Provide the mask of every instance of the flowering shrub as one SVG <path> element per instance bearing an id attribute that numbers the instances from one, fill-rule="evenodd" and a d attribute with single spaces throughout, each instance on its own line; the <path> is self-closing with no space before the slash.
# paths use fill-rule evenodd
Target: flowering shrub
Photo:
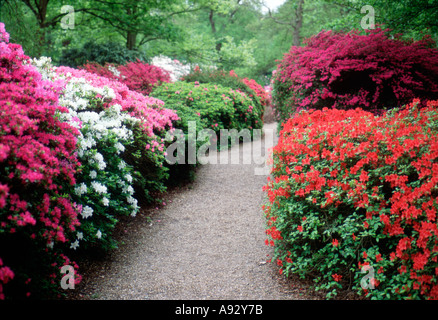
<path id="1" fill-rule="evenodd" d="M 57 73 L 78 78 L 83 78 L 90 82 L 92 86 L 99 88 L 109 87 L 113 90 L 115 96 L 111 101 L 107 102 L 107 106 L 120 105 L 122 111 L 127 111 L 132 117 L 142 120 L 138 123 L 139 127 L 133 128 L 134 137 L 134 141 L 132 145 L 127 147 L 124 160 L 131 165 L 139 172 L 137 181 L 134 186 L 138 200 L 147 203 L 154 201 L 156 194 L 165 191 L 165 182 L 168 178 L 167 167 L 162 165 L 165 161 L 165 153 L 166 147 L 164 139 L 168 130 L 173 129 L 173 122 L 178 120 L 178 116 L 175 112 L 164 107 L 164 102 L 155 98 L 147 96 L 135 91 L 131 90 L 123 83 L 95 75 L 84 70 L 79 70 L 66 67 L 60 67 L 56 69 Z"/>
<path id="2" fill-rule="evenodd" d="M 268 104 L 269 106 L 270 98 L 269 93 L 259 84 L 253 79 L 244 78 L 240 80 L 245 84 L 252 90 L 253 90 L 255 94 L 260 100 L 261 105 L 265 108 Z M 237 78 L 239 78 L 237 74 L 232 69 L 229 73 L 230 76 Z M 254 94 L 250 94 L 249 95 L 252 99 L 253 95 Z"/>
<path id="3" fill-rule="evenodd" d="M 113 80 L 118 81 L 122 79 L 121 75 L 117 68 L 114 64 L 106 63 L 105 65 L 101 65 L 95 62 L 87 62 L 89 63 L 83 65 L 78 68 L 79 69 L 85 70 L 91 73 Z"/>
<path id="4" fill-rule="evenodd" d="M 126 64 L 117 66 L 108 63 L 103 66 L 96 63 L 89 63 L 80 68 L 98 75 L 122 82 L 130 89 L 141 93 L 147 95 L 152 91 L 154 87 L 161 85 L 163 83 L 167 83 L 171 81 L 170 74 L 166 71 L 156 66 L 145 63 L 139 60 L 135 62 L 129 62 Z"/>
<path id="5" fill-rule="evenodd" d="M 296 110 L 311 108 L 321 109 L 325 107 L 341 109 L 353 109 L 357 107 L 373 112 L 387 108 L 399 107 L 408 103 L 417 96 L 432 100 L 438 99 L 438 51 L 430 37 L 426 37 L 422 41 L 412 42 L 406 42 L 396 37 L 392 40 L 384 29 L 367 30 L 365 35 L 355 31 L 347 33 L 328 31 L 322 32 L 306 41 L 306 46 L 300 47 L 293 46 L 278 65 L 274 80 L 273 103 L 280 121 L 286 121 Z"/>
<path id="6" fill-rule="evenodd" d="M 77 216 L 81 209 L 72 201 L 71 195 L 75 182 L 75 177 L 79 164 L 76 153 L 78 130 L 60 119 L 68 110 L 58 104 L 58 86 L 44 80 L 34 67 L 28 64 L 29 58 L 24 55 L 21 46 L 9 43 L 9 37 L 4 28 L 4 24 L 0 23 L 0 186 L 0 298 L 11 297 L 24 298 L 36 291 L 43 296 L 50 290 L 55 282 L 59 286 L 61 260 L 69 259 L 61 254 L 64 244 L 68 243 L 79 222 Z"/>
<path id="7" fill-rule="evenodd" d="M 139 120 L 121 111 L 121 105 L 103 106 L 115 97 L 114 91 L 108 87 L 98 88 L 91 86 L 84 78 L 68 77 L 59 100 L 60 104 L 68 108 L 69 113 L 64 116 L 65 120 L 80 130 L 77 152 L 78 157 L 82 164 L 81 170 L 77 177 L 73 199 L 82 206 L 81 216 L 81 226 L 77 228 L 76 236 L 70 247 L 76 250 L 80 245 L 86 247 L 93 245 L 105 248 L 113 248 L 116 244 L 110 235 L 118 221 L 117 216 L 129 214 L 135 216 L 138 210 L 137 201 L 133 196 L 134 190 L 131 185 L 133 181 L 133 168 L 125 163 L 122 156 L 127 146 L 133 142 L 133 133 L 131 128 L 138 124 Z M 43 58 L 32 61 L 46 78 L 54 80 L 64 78 L 57 74 L 49 59 Z"/>
<path id="8" fill-rule="evenodd" d="M 207 83 L 214 84 L 218 84 L 224 87 L 228 87 L 244 93 L 253 100 L 253 106 L 263 114 L 265 106 L 267 105 L 267 96 L 262 87 L 253 80 L 239 78 L 233 70 L 228 73 L 222 70 L 205 70 L 195 67 L 195 69 L 189 74 L 183 77 L 183 80 L 187 82 L 197 82 L 202 84 Z"/>
<path id="9" fill-rule="evenodd" d="M 344 111 L 340 110 L 302 111 L 284 125 L 278 144 L 273 151 L 273 177 L 264 188 L 270 201 L 264 208 L 267 219 L 267 244 L 275 247 L 275 260 L 284 274 L 297 274 L 303 277 L 313 276 L 317 289 L 326 290 L 328 297 L 334 296 L 339 288 L 350 288 L 370 298 L 383 299 L 438 299 L 438 232 L 436 216 L 438 205 L 437 191 L 438 181 L 438 101 L 429 101 L 426 108 L 419 108 L 420 101 L 416 100 L 401 110 L 395 109 L 379 117 L 360 109 Z"/>
<path id="10" fill-rule="evenodd" d="M 221 129 L 237 129 L 238 131 L 245 128 L 250 129 L 260 129 L 263 124 L 261 118 L 261 111 L 253 106 L 252 100 L 244 93 L 239 91 L 213 84 L 206 84 L 178 82 L 178 83 L 167 84 L 157 88 L 152 93 L 153 96 L 165 101 L 167 108 L 175 109 L 177 113 L 181 110 L 180 106 L 186 106 L 195 111 L 200 119 L 203 128 L 212 128 L 218 135 Z"/>
<path id="11" fill-rule="evenodd" d="M 152 123 L 142 127 L 143 115 L 146 110 L 146 106 L 124 106 L 128 109 L 123 112 L 121 104 L 113 104 L 118 95 L 108 85 L 120 90 L 120 86 L 113 81 L 87 73 L 81 72 L 75 75 L 88 76 L 88 79 L 74 77 L 70 69 L 54 68 L 47 60 L 33 61 L 45 76 L 54 80 L 60 78 L 66 81 L 63 92 L 60 97 L 60 104 L 70 109 L 66 120 L 79 128 L 81 134 L 78 142 L 78 156 L 82 164 L 82 169 L 75 187 L 75 199 L 82 205 L 81 226 L 76 234 L 76 240 L 70 245 L 75 250 L 82 242 L 86 247 L 97 243 L 99 247 L 107 249 L 116 245 L 111 236 L 111 232 L 118 221 L 119 216 L 128 214 L 135 216 L 139 208 L 138 201 L 134 196 L 135 188 L 141 198 L 146 196 L 150 201 L 154 200 L 149 194 L 153 188 L 157 188 L 164 192 L 164 173 L 162 167 L 162 161 L 159 156 L 159 152 L 155 152 L 155 146 L 163 152 L 163 147 L 156 140 L 163 140 L 154 134 L 154 128 L 149 127 Z M 149 99 L 137 93 L 143 102 L 149 101 L 151 113 L 158 113 L 152 104 L 159 103 L 154 99 Z M 141 183 L 147 179 L 152 180 L 149 186 Z M 146 147 L 149 141 L 153 145 L 152 150 Z M 151 175 L 155 172 L 162 172 L 162 176 Z M 144 175 L 146 167 L 149 175 Z M 131 104 L 138 102 L 131 99 Z M 63 74 L 59 69 L 66 71 Z M 165 159 L 162 152 L 161 158 Z M 132 110 L 131 115 L 127 111 Z M 146 195 L 141 194 L 146 191 Z"/>

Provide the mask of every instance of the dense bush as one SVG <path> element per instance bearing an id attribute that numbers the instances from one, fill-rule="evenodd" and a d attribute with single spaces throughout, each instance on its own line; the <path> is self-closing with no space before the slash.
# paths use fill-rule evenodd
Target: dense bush
<path id="1" fill-rule="evenodd" d="M 252 100 L 244 93 L 240 91 L 214 84 L 200 84 L 196 82 L 192 83 L 180 82 L 162 85 L 154 90 L 151 95 L 164 101 L 166 108 L 173 109 L 178 113 L 180 106 L 185 106 L 189 108 L 191 115 L 194 110 L 202 123 L 203 128 L 212 128 L 217 134 L 222 129 L 236 129 L 239 131 L 244 128 L 251 129 L 260 129 L 263 125 L 261 119 L 262 112 L 260 108 L 255 108 Z"/>
<path id="2" fill-rule="evenodd" d="M 88 63 L 81 67 L 80 68 L 96 74 L 102 76 L 124 83 L 128 88 L 146 95 L 150 94 L 154 87 L 161 85 L 163 83 L 167 83 L 171 80 L 170 75 L 168 72 L 156 66 L 145 63 L 139 60 L 135 62 L 131 62 L 121 65 L 117 65 L 107 63 L 103 66 L 97 63 Z"/>
<path id="3" fill-rule="evenodd" d="M 396 37 L 392 39 L 385 30 L 375 29 L 364 34 L 354 31 L 347 33 L 328 31 L 320 33 L 305 41 L 305 47 L 292 47 L 279 64 L 274 78 L 273 103 L 278 117 L 281 122 L 287 120 L 291 114 L 301 109 L 311 108 L 320 109 L 324 108 L 351 109 L 358 107 L 368 111 L 375 112 L 386 108 L 399 107 L 408 103 L 417 97 L 433 100 L 438 99 L 438 50 L 433 48 L 434 42 L 428 37 L 421 41 L 415 42 L 406 42 Z"/>
<path id="4" fill-rule="evenodd" d="M 58 64 L 75 68 L 83 65 L 89 62 L 94 62 L 104 66 L 107 63 L 120 64 L 124 64 L 130 61 L 135 61 L 139 59 L 145 62 L 146 58 L 140 52 L 133 50 L 128 50 L 126 47 L 119 43 L 114 42 L 104 43 L 97 43 L 94 41 L 88 41 L 80 48 L 72 48 L 64 50 Z"/>
<path id="5" fill-rule="evenodd" d="M 152 58 L 150 64 L 158 67 L 166 71 L 170 74 L 171 82 L 175 82 L 180 80 L 184 76 L 190 73 L 190 65 L 184 64 L 176 59 L 172 59 L 166 56 L 160 55 Z"/>
<path id="6" fill-rule="evenodd" d="M 146 95 L 150 94 L 154 87 L 161 85 L 161 84 L 171 82 L 170 74 L 166 71 L 156 66 L 143 63 L 139 59 L 135 62 L 130 62 L 125 65 L 122 65 L 117 68 L 121 74 L 123 84 L 124 83 L 132 90 L 137 91 Z"/>
<path id="7" fill-rule="evenodd" d="M 255 108 L 260 110 L 263 115 L 264 108 L 267 104 L 267 95 L 263 88 L 254 81 L 246 78 L 242 79 L 236 75 L 234 71 L 226 72 L 222 70 L 212 69 L 202 69 L 196 66 L 191 73 L 183 77 L 182 79 L 187 82 L 197 82 L 201 84 L 211 83 L 212 84 L 218 84 L 224 87 L 228 87 L 244 93 L 253 100 L 253 104 Z"/>
<path id="8" fill-rule="evenodd" d="M 78 216 L 80 209 L 72 200 L 73 187 L 76 182 L 75 175 L 80 165 L 75 154 L 78 130 L 59 119 L 69 110 L 58 105 L 57 85 L 44 80 L 34 67 L 28 64 L 28 57 L 24 55 L 21 46 L 8 43 L 9 37 L 4 29 L 4 25 L 0 23 L 0 216 L 0 298 L 10 297 L 23 298 L 37 294 L 44 296 L 58 286 L 61 274 L 59 267 L 70 261 L 62 252 L 79 223 Z"/>
<path id="9" fill-rule="evenodd" d="M 104 105 L 104 107 L 116 105 L 120 105 L 122 111 L 128 112 L 134 118 L 141 119 L 137 127 L 133 128 L 134 140 L 133 144 L 128 146 L 123 158 L 128 164 L 132 165 L 139 174 L 137 176 L 139 181 L 135 185 L 136 193 L 139 201 L 146 203 L 154 201 L 155 195 L 165 191 L 165 182 L 168 177 L 167 169 L 163 164 L 165 160 L 165 153 L 166 147 L 164 139 L 168 130 L 172 129 L 174 121 L 178 120 L 176 113 L 164 107 L 163 101 L 153 98 L 131 90 L 123 83 L 95 75 L 84 70 L 79 70 L 66 67 L 58 67 L 56 72 L 87 80 L 93 86 L 99 88 L 109 87 L 113 90 L 115 97 Z"/>
<path id="10" fill-rule="evenodd" d="M 120 216 L 130 214 L 134 217 L 138 210 L 137 199 L 133 198 L 134 191 L 132 187 L 134 171 L 133 167 L 128 165 L 122 160 L 125 149 L 134 142 L 133 129 L 141 121 L 121 111 L 120 105 L 103 106 L 115 97 L 113 90 L 108 87 L 100 88 L 94 87 L 83 78 L 67 77 L 57 74 L 48 57 L 32 61 L 44 77 L 55 81 L 65 81 L 59 100 L 60 104 L 68 109 L 69 113 L 63 116 L 67 122 L 76 127 L 80 133 L 77 145 L 77 152 L 78 158 L 81 163 L 81 170 L 77 173 L 75 189 L 72 196 L 76 203 L 82 206 L 80 218 L 81 225 L 76 228 L 76 235 L 71 244 L 71 249 L 93 247 L 108 249 L 116 246 L 111 234 Z"/>
<path id="11" fill-rule="evenodd" d="M 253 90 L 255 94 L 260 100 L 261 106 L 266 107 L 270 102 L 270 97 L 268 92 L 259 84 L 253 79 L 244 78 L 240 80 L 245 84 L 252 90 Z M 239 78 L 237 74 L 232 69 L 229 74 L 235 78 Z M 253 94 L 251 93 L 248 95 L 252 98 L 253 98 Z"/>
<path id="12" fill-rule="evenodd" d="M 273 161 L 272 178 L 265 188 L 270 202 L 264 207 L 268 223 L 266 244 L 275 246 L 275 260 L 284 274 L 297 274 L 303 277 L 310 276 L 314 279 L 316 288 L 326 290 L 330 298 L 341 288 L 350 288 L 371 298 L 382 299 L 438 299 L 438 232 L 436 215 L 438 206 L 437 198 L 438 174 L 438 101 L 428 102 L 426 108 L 418 108 L 421 102 L 417 100 L 405 108 L 392 110 L 380 117 L 359 109 L 345 111 L 341 110 L 305 111 L 288 120 L 280 134 L 279 142 L 273 151 Z"/>

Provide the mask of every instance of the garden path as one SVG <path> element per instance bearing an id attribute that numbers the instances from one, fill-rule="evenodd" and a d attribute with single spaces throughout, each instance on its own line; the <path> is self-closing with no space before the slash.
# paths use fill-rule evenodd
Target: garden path
<path id="1" fill-rule="evenodd" d="M 155 210 L 151 221 L 141 214 L 125 227 L 122 245 L 101 262 L 89 276 L 85 275 L 83 283 L 76 289 L 76 296 L 80 299 L 135 299 L 168 300 L 191 299 L 195 300 L 210 299 L 264 300 L 307 299 L 303 288 L 286 282 L 278 275 L 278 271 L 274 264 L 265 262 L 271 257 L 272 248 L 265 245 L 264 219 L 261 207 L 264 201 L 262 187 L 266 182 L 266 175 L 255 175 L 255 169 L 260 166 L 253 161 L 249 164 L 244 164 L 241 157 L 251 148 L 244 148 L 242 144 L 221 153 L 240 154 L 239 164 L 207 164 L 199 168 L 195 182 L 178 190 L 170 192 L 166 197 L 167 205 Z M 265 124 L 265 132 L 276 128 L 276 123 Z"/>

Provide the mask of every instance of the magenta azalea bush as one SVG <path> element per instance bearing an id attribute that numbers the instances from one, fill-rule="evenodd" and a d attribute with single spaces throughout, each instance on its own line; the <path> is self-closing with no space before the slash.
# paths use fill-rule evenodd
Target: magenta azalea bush
<path id="1" fill-rule="evenodd" d="M 305 46 L 299 47 L 293 46 L 280 62 L 277 68 L 273 85 L 273 106 L 280 120 L 285 121 L 298 110 L 312 108 L 321 110 L 322 108 L 353 109 L 358 107 L 374 113 L 387 108 L 401 107 L 419 96 L 427 100 L 434 100 L 438 98 L 438 52 L 432 39 L 428 36 L 419 42 L 405 41 L 398 37 L 392 37 L 387 30 L 375 29 L 363 34 L 358 31 L 345 32 L 323 31 L 305 41 Z"/>
<path id="2" fill-rule="evenodd" d="M 0 297 L 8 295 L 20 298 L 31 295 L 33 291 L 50 287 L 53 281 L 59 281 L 61 261 L 68 259 L 60 251 L 69 240 L 79 223 L 78 216 L 80 209 L 72 200 L 71 195 L 76 182 L 75 175 L 80 165 L 75 152 L 77 145 L 78 130 L 59 118 L 69 110 L 59 105 L 56 85 L 44 80 L 34 67 L 28 64 L 28 57 L 24 55 L 21 46 L 9 43 L 9 37 L 5 30 L 4 25 L 0 23 L 0 191 Z M 14 283 L 14 289 L 9 292 L 5 286 L 10 283 Z"/>
<path id="3" fill-rule="evenodd" d="M 136 91 L 145 95 L 149 95 L 154 88 L 162 84 L 171 82 L 171 78 L 170 73 L 159 67 L 138 60 L 129 62 L 124 65 L 116 65 L 107 63 L 103 66 L 97 63 L 89 63 L 79 68 L 110 79 L 116 80 L 126 85 L 131 90 Z"/>

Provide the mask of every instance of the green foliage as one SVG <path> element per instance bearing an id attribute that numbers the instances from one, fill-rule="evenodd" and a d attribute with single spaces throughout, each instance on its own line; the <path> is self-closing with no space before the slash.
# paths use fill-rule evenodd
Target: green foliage
<path id="1" fill-rule="evenodd" d="M 383 0 L 361 0 L 357 1 L 347 0 L 325 0 L 326 2 L 340 5 L 344 14 L 326 24 L 326 28 L 347 31 L 361 28 L 361 22 L 368 12 L 362 14 L 361 9 L 365 6 L 370 6 L 374 9 L 376 25 L 383 25 L 384 28 L 392 29 L 394 34 L 399 33 L 403 34 L 408 39 L 420 40 L 426 34 L 432 35 L 436 40 L 438 36 L 438 1 L 434 0 L 403 0 L 399 1 Z"/>
<path id="2" fill-rule="evenodd" d="M 229 73 L 222 70 L 203 68 L 205 69 L 195 68 L 192 72 L 184 77 L 184 81 L 189 82 L 198 82 L 204 84 L 210 83 L 211 84 L 218 84 L 224 87 L 226 87 L 243 92 L 249 97 L 253 100 L 254 107 L 264 113 L 264 111 L 259 98 L 254 90 L 249 87 L 246 83 L 233 72 Z"/>
<path id="3" fill-rule="evenodd" d="M 133 184 L 136 197 L 138 200 L 140 205 L 145 205 L 157 202 L 159 199 L 161 194 L 166 191 L 166 182 L 169 178 L 168 168 L 162 165 L 165 161 L 163 153 L 154 152 L 150 152 L 149 148 L 153 144 L 153 140 L 143 131 L 139 125 L 136 125 L 133 129 L 134 140 L 132 144 L 126 146 L 126 149 L 123 157 L 127 164 L 135 169 Z M 158 135 L 164 140 L 165 136 L 164 132 Z"/>
<path id="4" fill-rule="evenodd" d="M 181 130 L 175 133 L 176 141 L 168 141 L 168 144 L 183 143 L 182 149 L 185 154 L 175 154 L 167 149 L 176 160 L 176 164 L 165 164 L 169 169 L 170 178 L 168 183 L 176 184 L 183 180 L 193 178 L 194 170 L 200 163 L 198 153 L 204 154 L 208 150 L 225 147 L 236 142 L 231 135 L 226 146 L 220 138 L 220 129 L 234 129 L 238 132 L 246 132 L 242 129 L 248 129 L 251 135 L 253 129 L 259 129 L 263 126 L 261 109 L 255 108 L 253 102 L 245 93 L 216 84 L 207 83 L 202 85 L 197 82 L 179 82 L 163 85 L 155 89 L 150 95 L 165 102 L 165 108 L 176 111 L 181 120 L 174 123 L 174 128 Z"/>
<path id="5" fill-rule="evenodd" d="M 222 129 L 261 129 L 263 124 L 261 120 L 262 111 L 255 107 L 252 100 L 244 93 L 233 89 L 214 84 L 206 84 L 179 82 L 177 83 L 165 84 L 155 89 L 150 95 L 164 101 L 166 108 L 177 111 L 178 115 L 182 112 L 177 109 L 182 105 L 191 108 L 190 115 L 194 110 L 200 119 L 203 128 L 212 128 L 217 134 Z"/>

